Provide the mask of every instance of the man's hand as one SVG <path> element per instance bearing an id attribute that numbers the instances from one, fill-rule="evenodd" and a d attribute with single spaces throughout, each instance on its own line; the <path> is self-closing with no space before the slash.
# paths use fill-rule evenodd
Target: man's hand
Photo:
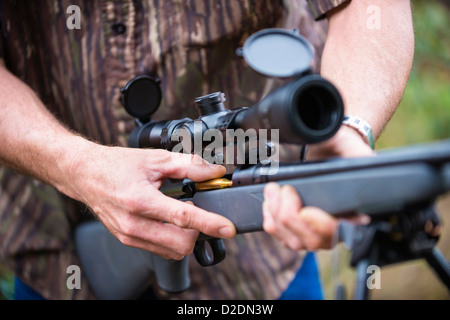
<path id="1" fill-rule="evenodd" d="M 184 203 L 165 196 L 158 190 L 167 178 L 181 179 L 188 178 L 194 181 L 202 181 L 219 177 L 225 174 L 225 169 L 220 166 L 211 166 L 201 159 L 190 155 L 170 153 L 162 150 L 149 150 L 113 147 L 108 147 L 94 143 L 68 130 L 49 112 L 31 89 L 0 65 L 0 108 L 2 112 L 0 119 L 0 164 L 8 166 L 17 171 L 52 185 L 68 196 L 89 206 L 112 233 L 124 244 L 147 250 L 170 259 L 179 259 L 191 253 L 199 232 L 218 238 L 232 238 L 236 231 L 232 222 L 223 217 L 198 208 L 188 203 Z"/>
<path id="2" fill-rule="evenodd" d="M 188 178 L 194 181 L 203 181 L 224 176 L 225 167 L 209 164 L 197 156 L 173 153 L 162 150 L 149 150 L 107 147 L 93 144 L 88 146 L 83 155 L 76 157 L 70 170 L 75 182 L 65 192 L 78 199 L 90 207 L 110 231 L 125 245 L 143 249 L 157 254 L 165 258 L 178 260 L 192 253 L 199 231 L 217 238 L 232 238 L 236 232 L 233 224 L 225 218 L 198 208 L 191 204 L 182 202 L 166 196 L 158 190 L 167 178 L 180 179 Z"/>
<path id="3" fill-rule="evenodd" d="M 414 54 L 414 36 L 410 0 L 400 0 L 379 1 L 375 5 L 380 15 L 377 28 L 368 27 L 368 8 L 375 4 L 371 0 L 359 0 L 350 2 L 328 14 L 329 26 L 328 37 L 322 58 L 321 75 L 336 85 L 344 100 L 346 115 L 357 116 L 367 121 L 371 126 L 375 137 L 378 137 L 396 109 L 402 97 L 410 72 Z M 330 247 L 332 236 L 339 224 L 338 220 L 318 208 L 302 208 L 301 200 L 295 190 L 289 187 L 282 188 L 270 183 L 265 190 L 265 201 L 263 207 L 265 230 L 276 237 L 290 248 L 312 250 Z M 373 152 L 354 129 L 343 126 L 335 137 L 321 144 L 309 146 L 308 160 L 323 159 L 336 156 L 343 157 L 371 156 Z M 362 220 L 367 220 L 367 216 L 363 216 Z"/>
<path id="4" fill-rule="evenodd" d="M 263 215 L 264 219 L 263 226 L 265 231 L 275 237 L 287 247 L 294 250 L 307 250 L 328 249 L 332 247 L 333 236 L 337 230 L 339 224 L 339 220 L 317 207 L 303 207 L 300 196 L 294 188 L 288 185 L 281 187 L 275 183 L 269 183 L 264 190 Z M 326 142 L 316 145 L 311 146 L 308 152 L 308 159 L 314 160 L 337 156 L 344 157 L 352 157 L 369 156 L 373 155 L 372 149 L 367 145 L 359 134 L 351 128 L 347 127 L 342 127 L 335 137 Z M 356 223 L 369 223 L 369 217 L 365 215 L 359 215 L 346 218 L 346 220 Z"/>

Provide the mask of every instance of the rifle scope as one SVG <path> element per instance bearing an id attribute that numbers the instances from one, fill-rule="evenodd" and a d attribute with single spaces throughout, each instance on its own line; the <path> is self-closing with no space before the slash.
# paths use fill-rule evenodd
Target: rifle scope
<path id="1" fill-rule="evenodd" d="M 279 142 L 303 145 L 325 141 L 330 138 L 337 132 L 341 125 L 344 113 L 344 107 L 342 99 L 338 91 L 333 84 L 318 75 L 310 74 L 290 82 L 274 90 L 252 107 L 229 110 L 224 107 L 225 97 L 221 91 L 195 99 L 200 118 L 193 120 L 189 118 L 177 120 L 155 122 L 151 121 L 138 127 L 131 133 L 129 143 L 130 147 L 141 148 L 161 148 L 171 151 L 175 145 L 180 142 L 179 135 L 180 130 L 186 130 L 193 141 L 200 136 L 200 141 L 207 129 L 219 129 L 225 137 L 226 129 L 254 129 L 258 131 L 263 128 L 269 130 L 274 129 L 279 129 Z"/>

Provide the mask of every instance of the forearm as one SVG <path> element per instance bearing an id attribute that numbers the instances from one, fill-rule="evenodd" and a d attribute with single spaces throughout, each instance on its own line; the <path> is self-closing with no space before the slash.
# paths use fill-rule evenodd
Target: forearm
<path id="1" fill-rule="evenodd" d="M 359 116 L 368 122 L 371 126 L 375 137 L 379 136 L 396 109 L 403 95 L 410 72 L 414 54 L 414 36 L 410 0 L 388 0 L 375 2 L 366 0 L 354 0 L 348 5 L 329 14 L 329 33 L 322 59 L 322 75 L 334 83 L 340 91 L 344 100 L 347 115 Z M 371 20 L 379 12 L 380 21 Z M 373 12 L 367 9 L 375 4 Z"/>
<path id="2" fill-rule="evenodd" d="M 0 110 L 2 114 L 0 118 L 0 163 L 7 165 L 22 173 L 30 175 L 54 186 L 71 198 L 84 202 L 123 244 L 147 250 L 169 259 L 179 259 L 191 253 L 198 235 L 198 231 L 216 238 L 223 237 L 229 238 L 235 236 L 235 228 L 229 220 L 191 205 L 165 196 L 158 190 L 167 178 L 203 181 L 223 176 L 226 168 L 211 165 L 190 155 L 176 154 L 161 150 L 148 150 L 127 148 L 109 147 L 94 143 L 67 130 L 53 115 L 49 113 L 30 88 L 0 66 Z"/>
<path id="3" fill-rule="evenodd" d="M 10 167 L 19 172 L 33 177 L 55 186 L 59 189 L 68 193 L 67 186 L 71 166 L 75 158 L 81 154 L 81 150 L 91 143 L 68 130 L 49 112 L 31 89 L 0 65 L 0 108 L 1 112 L 0 123 L 0 137 L 2 142 L 0 146 L 0 163 Z"/>
<path id="4" fill-rule="evenodd" d="M 329 33 L 322 59 L 321 75 L 336 85 L 344 100 L 346 114 L 360 117 L 370 124 L 375 137 L 379 136 L 400 102 L 408 79 L 413 59 L 414 43 L 410 3 L 405 0 L 387 0 L 383 1 L 353 0 L 350 4 L 329 14 Z M 287 246 L 295 250 L 314 250 L 330 247 L 332 238 L 339 225 L 338 220 L 327 214 L 320 209 L 311 207 L 303 207 L 300 199 L 294 189 L 288 186 L 281 187 L 270 183 L 265 190 L 265 200 L 263 207 L 265 230 L 276 237 Z M 310 159 L 324 158 L 337 156 L 346 157 L 367 156 L 374 153 L 357 131 L 347 126 L 343 126 L 334 137 L 323 143 L 310 146 L 308 153 Z M 380 14 L 380 28 L 370 29 L 367 24 L 368 15 L 367 8 L 374 3 L 378 6 Z M 354 223 L 367 223 L 369 219 L 365 216 L 356 216 Z"/>

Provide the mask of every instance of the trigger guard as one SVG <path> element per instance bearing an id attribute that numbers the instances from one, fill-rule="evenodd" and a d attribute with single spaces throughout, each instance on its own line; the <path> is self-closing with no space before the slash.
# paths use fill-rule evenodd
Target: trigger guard
<path id="1" fill-rule="evenodd" d="M 204 267 L 212 266 L 217 264 L 224 260 L 226 255 L 226 249 L 224 243 L 222 239 L 209 239 L 205 240 L 197 241 L 194 248 L 194 254 L 199 264 Z M 208 252 L 206 246 L 206 241 L 208 242 L 211 248 L 212 252 L 212 257 Z"/>

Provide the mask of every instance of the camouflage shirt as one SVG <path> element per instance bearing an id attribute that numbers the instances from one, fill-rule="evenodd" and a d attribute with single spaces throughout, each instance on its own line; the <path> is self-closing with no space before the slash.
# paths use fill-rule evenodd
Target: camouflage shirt
<path id="1" fill-rule="evenodd" d="M 76 0 L 1 0 L 0 5 L 0 54 L 9 70 L 31 87 L 54 115 L 70 128 L 91 139 L 107 145 L 126 145 L 127 137 L 133 127 L 133 119 L 127 115 L 120 101 L 120 90 L 129 80 L 138 75 L 154 75 L 162 80 L 163 102 L 155 119 L 177 119 L 181 117 L 197 117 L 193 102 L 196 97 L 220 90 L 226 93 L 229 105 L 234 107 L 251 105 L 261 97 L 266 79 L 249 68 L 242 59 L 236 56 L 235 49 L 242 46 L 247 37 L 258 30 L 271 27 L 297 28 L 314 45 L 319 62 L 327 30 L 326 21 L 316 22 L 323 14 L 348 0 L 309 0 L 309 4 L 304 0 L 241 0 L 235 1 L 185 0 L 104 0 L 98 1 Z M 17 174 L 5 167 L 0 167 L 0 258 L 23 281 L 47 299 L 95 299 L 84 276 L 81 290 L 67 289 L 67 266 L 80 264 L 74 249 L 73 230 L 80 221 L 91 217 L 86 208 L 56 191 L 53 187 Z M 302 254 L 288 250 L 264 233 L 240 235 L 227 243 L 227 259 L 216 267 L 202 268 L 191 258 L 192 289 L 186 293 L 168 298 L 199 299 L 277 299 L 294 276 L 302 261 Z M 67 21 L 72 13 L 66 9 L 72 5 L 78 6 L 81 10 L 80 29 L 68 28 Z M 164 296 L 156 290 L 160 298 Z"/>

